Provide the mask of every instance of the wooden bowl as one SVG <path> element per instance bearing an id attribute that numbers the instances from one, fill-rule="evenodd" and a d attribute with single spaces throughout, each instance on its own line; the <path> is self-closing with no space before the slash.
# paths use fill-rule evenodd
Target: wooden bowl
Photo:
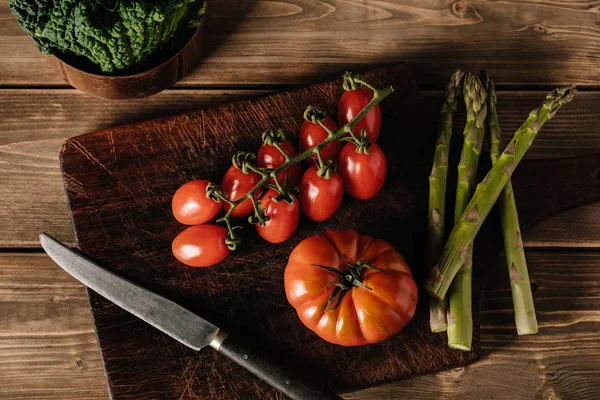
<path id="1" fill-rule="evenodd" d="M 192 70 L 199 58 L 201 53 L 202 35 L 205 24 L 207 8 L 200 25 L 185 45 L 173 56 L 159 65 L 145 71 L 129 75 L 111 76 L 92 73 L 76 67 L 55 55 L 46 55 L 47 59 L 64 80 L 72 86 L 84 92 L 98 97 L 110 99 L 129 99 L 146 97 L 157 93 L 171 86 Z"/>

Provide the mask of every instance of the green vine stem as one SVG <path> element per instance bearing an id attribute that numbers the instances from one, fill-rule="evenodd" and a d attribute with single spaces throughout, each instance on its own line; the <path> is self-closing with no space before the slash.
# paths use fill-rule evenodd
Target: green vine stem
<path id="1" fill-rule="evenodd" d="M 217 188 L 211 191 L 212 199 L 225 201 L 231 206 L 225 215 L 216 221 L 226 223 L 228 235 L 226 242 L 230 250 L 236 250 L 240 240 L 234 231 L 242 227 L 232 225 L 231 216 L 233 210 L 244 201 L 250 198 L 254 206 L 254 215 L 248 219 L 253 223 L 263 223 L 267 221 L 264 211 L 254 197 L 255 193 L 263 188 L 270 178 L 275 183 L 277 191 L 283 195 L 287 194 L 287 189 L 277 181 L 277 174 L 294 164 L 302 161 L 316 154 L 320 162 L 320 167 L 326 166 L 319 154 L 321 149 L 331 142 L 341 139 L 353 141 L 358 147 L 365 144 L 362 138 L 358 138 L 351 132 L 357 123 L 376 105 L 393 92 L 393 88 L 389 86 L 382 89 L 377 89 L 366 82 L 360 74 L 345 73 L 344 78 L 344 89 L 348 82 L 354 82 L 354 87 L 365 86 L 373 91 L 373 99 L 347 124 L 334 131 L 330 130 L 323 122 L 326 113 L 311 111 L 316 107 L 309 106 L 304 113 L 321 125 L 328 133 L 328 137 L 317 145 L 295 156 L 291 156 L 284 151 L 276 141 L 268 143 L 276 147 L 284 156 L 286 161 L 276 168 L 260 168 L 255 165 L 256 153 L 239 152 L 232 157 L 232 164 L 246 174 L 251 171 L 261 175 L 261 180 L 245 195 L 234 201 L 228 200 L 228 194 Z M 269 135 L 263 134 L 263 140 L 272 140 Z M 351 137 L 344 138 L 347 134 Z"/>

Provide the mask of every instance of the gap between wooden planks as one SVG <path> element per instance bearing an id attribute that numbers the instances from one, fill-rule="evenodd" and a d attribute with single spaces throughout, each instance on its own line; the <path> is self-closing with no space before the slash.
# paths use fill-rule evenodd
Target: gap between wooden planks
<path id="1" fill-rule="evenodd" d="M 264 91 L 246 90 L 170 90 L 146 99 L 123 102 L 96 99 L 72 89 L 5 89 L 0 91 L 0 196 L 0 248 L 39 248 L 38 235 L 43 230 L 73 245 L 74 239 L 58 163 L 58 152 L 62 143 L 69 137 L 108 127 L 205 107 L 215 104 L 268 93 Z M 600 91 L 580 92 L 577 98 L 546 125 L 528 154 L 528 158 L 554 158 L 600 152 L 600 116 L 597 112 L 597 106 L 600 102 Z M 600 247 L 600 226 L 590 221 L 600 221 L 600 204 L 580 208 L 557 215 L 543 222 L 526 233 L 524 238 L 527 246 Z M 499 91 L 499 117 L 506 140 L 522 122 L 530 110 L 538 105 L 547 91 Z M 443 95 L 438 91 L 427 91 L 424 98 L 436 108 L 439 104 Z"/>
<path id="2" fill-rule="evenodd" d="M 518 337 L 515 331 L 510 290 L 504 261 L 500 260 L 489 278 L 484 297 L 482 319 L 482 335 L 483 359 L 473 365 L 353 392 L 343 396 L 349 399 L 474 399 L 506 397 L 511 399 L 554 398 L 588 400 L 600 398 L 597 378 L 600 374 L 600 252 L 527 251 L 540 331 L 537 335 Z M 0 253 L 0 399 L 23 400 L 95 400 L 108 398 L 105 380 L 84 288 L 43 254 Z"/>
<path id="3" fill-rule="evenodd" d="M 541 0 L 492 2 L 483 0 L 455 1 L 412 0 L 400 2 L 386 1 L 359 2 L 334 0 L 325 2 L 316 0 L 266 1 L 234 0 L 209 0 L 210 15 L 205 36 L 206 51 L 197 68 L 177 86 L 225 86 L 303 84 L 334 76 L 346 70 L 403 61 L 409 62 L 420 85 L 441 87 L 456 68 L 488 69 L 497 83 L 504 85 L 528 84 L 549 87 L 567 82 L 599 88 L 600 41 L 597 2 L 593 0 L 574 2 L 549 2 Z M 20 28 L 10 13 L 7 0 L 0 0 L 0 86 L 65 86 L 43 58 L 32 41 Z"/>

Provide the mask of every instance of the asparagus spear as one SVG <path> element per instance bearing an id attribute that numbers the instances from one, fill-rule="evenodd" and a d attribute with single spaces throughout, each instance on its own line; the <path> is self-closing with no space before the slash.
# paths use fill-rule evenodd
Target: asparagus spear
<path id="1" fill-rule="evenodd" d="M 486 92 L 480 80 L 474 74 L 466 73 L 464 80 L 464 96 L 467 112 L 467 119 L 464 131 L 464 139 L 461 157 L 458 167 L 458 177 L 455 208 L 455 223 L 458 223 L 472 195 L 477 182 L 477 172 L 484 134 L 484 125 L 487 112 L 486 99 Z M 447 330 L 449 347 L 464 350 L 470 350 L 472 339 L 472 266 L 473 247 L 471 243 L 467 252 L 464 262 L 454 278 L 450 287 L 449 302 L 449 308 L 447 316 L 448 323 Z"/>
<path id="2" fill-rule="evenodd" d="M 530 112 L 529 116 L 510 142 L 486 176 L 478 185 L 474 194 L 460 220 L 454 227 L 446 243 L 439 262 L 431 271 L 423 289 L 439 300 L 444 298 L 454 277 L 464 262 L 470 245 L 513 172 L 531 145 L 537 134 L 546 122 L 552 118 L 563 105 L 569 103 L 573 98 L 576 92 L 573 85 L 556 89 L 547 95 L 546 99 L 540 107 Z"/>
<path id="3" fill-rule="evenodd" d="M 462 87 L 463 71 L 457 70 L 451 77 L 445 89 L 445 99 L 440 114 L 441 131 L 436 143 L 435 151 L 432 169 L 429 179 L 428 241 L 428 262 L 430 267 L 434 266 L 438 259 L 445 241 L 445 203 L 449 148 L 454 116 L 457 106 L 457 98 L 461 95 Z M 430 297 L 430 327 L 433 332 L 441 332 L 446 331 L 447 324 L 446 317 L 447 301 L 439 301 Z"/>
<path id="4" fill-rule="evenodd" d="M 517 331 L 519 335 L 534 334 L 538 332 L 538 328 L 523 244 L 521 237 L 521 231 L 512 185 L 509 179 L 498 201 L 498 206 L 503 234 L 505 253 L 510 279 Z M 485 71 L 481 71 L 481 79 L 486 87 L 488 95 L 488 104 L 489 110 L 487 122 L 489 129 L 490 154 L 493 166 L 501 155 L 502 138 L 496 108 L 497 101 L 493 82 Z"/>

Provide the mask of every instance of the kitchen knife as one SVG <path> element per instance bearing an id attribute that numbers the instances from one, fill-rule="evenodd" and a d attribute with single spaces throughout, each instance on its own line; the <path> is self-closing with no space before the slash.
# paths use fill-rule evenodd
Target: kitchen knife
<path id="1" fill-rule="evenodd" d="M 212 347 L 292 399 L 305 400 L 321 400 L 342 399 L 336 395 L 321 388 L 315 384 L 298 378 L 298 376 L 271 362 L 261 354 L 248 347 L 238 338 L 228 334 L 213 324 L 171 301 L 125 279 L 69 248 L 43 232 L 40 236 L 40 243 L 48 255 L 67 272 L 88 287 L 109 300 L 194 350 L 199 350 L 207 346 Z"/>

